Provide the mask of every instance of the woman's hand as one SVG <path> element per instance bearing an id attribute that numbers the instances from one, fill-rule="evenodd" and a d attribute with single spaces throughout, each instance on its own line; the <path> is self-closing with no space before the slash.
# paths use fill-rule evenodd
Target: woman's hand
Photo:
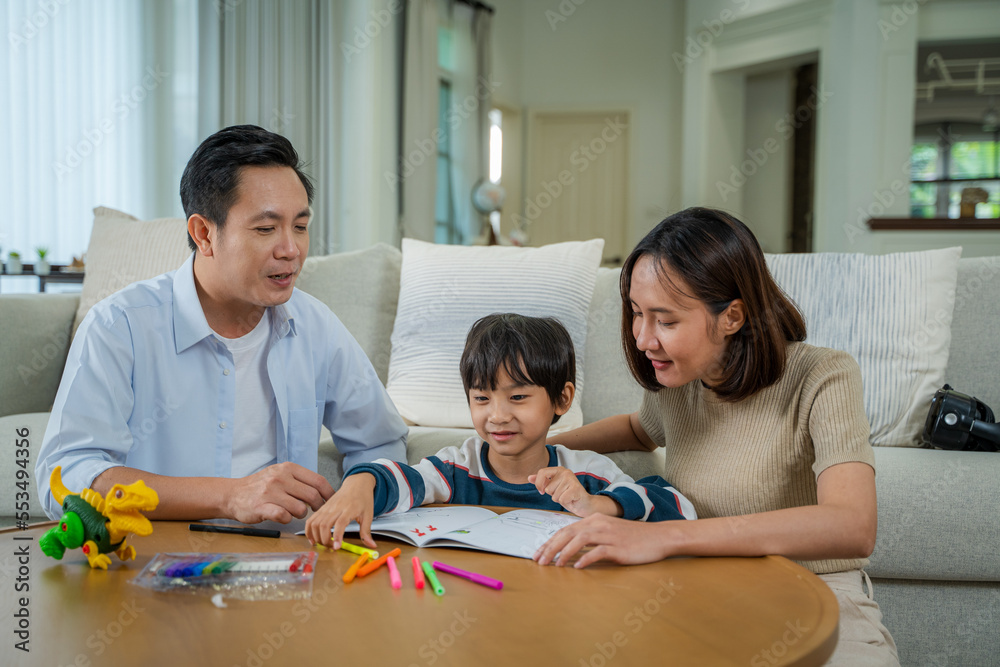
<path id="1" fill-rule="evenodd" d="M 589 546 L 594 547 L 579 558 L 573 567 L 582 568 L 600 560 L 606 560 L 621 564 L 640 564 L 658 561 L 670 556 L 667 537 L 674 521 L 651 524 L 615 518 L 600 514 L 594 514 L 559 531 L 535 553 L 533 559 L 542 565 L 552 562 L 556 565 L 564 566 L 583 548 Z"/>
<path id="2" fill-rule="evenodd" d="M 360 526 L 360 536 L 365 544 L 374 549 L 377 545 L 371 536 L 370 529 L 374 511 L 374 491 L 377 479 L 368 472 L 352 475 L 345 479 L 341 487 L 323 506 L 307 519 L 305 526 L 306 537 L 314 544 L 318 543 L 336 549 L 340 547 L 345 529 L 351 521 L 357 521 Z"/>

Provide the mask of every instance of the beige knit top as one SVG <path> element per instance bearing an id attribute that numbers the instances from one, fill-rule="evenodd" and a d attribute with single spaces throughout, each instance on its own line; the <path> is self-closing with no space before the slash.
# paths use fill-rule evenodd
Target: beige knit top
<path id="1" fill-rule="evenodd" d="M 666 447 L 665 478 L 692 501 L 700 518 L 734 516 L 817 504 L 817 476 L 829 466 L 846 462 L 861 461 L 874 467 L 874 455 L 869 441 L 870 427 L 863 408 L 861 375 L 858 364 L 848 353 L 799 343 L 790 343 L 784 376 L 775 384 L 738 403 L 726 403 L 696 380 L 677 388 L 664 388 L 657 392 L 646 392 L 639 414 L 640 424 L 653 441 Z M 799 563 L 817 574 L 864 568 L 868 559 L 832 559 Z"/>

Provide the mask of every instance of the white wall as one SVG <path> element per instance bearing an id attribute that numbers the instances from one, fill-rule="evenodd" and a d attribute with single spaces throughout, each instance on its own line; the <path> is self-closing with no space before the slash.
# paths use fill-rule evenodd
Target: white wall
<path id="1" fill-rule="evenodd" d="M 944 0 L 930 4 L 864 0 L 772 0 L 765 2 L 687 0 L 687 33 L 703 41 L 684 81 L 683 204 L 720 203 L 716 183 L 727 178 L 733 165 L 745 158 L 746 76 L 770 64 L 818 53 L 819 75 L 824 101 L 817 109 L 817 148 L 814 251 L 886 252 L 953 245 L 965 245 L 968 254 L 1000 254 L 1000 232 L 870 232 L 865 223 L 870 215 L 908 215 L 908 157 L 912 138 L 916 47 L 919 41 L 1000 37 L 1000 3 L 981 0 Z M 747 190 L 743 186 L 727 208 L 743 214 Z"/>
<path id="2" fill-rule="evenodd" d="M 578 5 L 568 0 L 494 0 L 497 13 L 494 23 L 495 71 L 502 82 L 495 99 L 521 105 L 526 123 L 532 110 L 596 110 L 629 109 L 632 117 L 631 136 L 629 219 L 616 224 L 627 224 L 627 241 L 633 245 L 659 220 L 680 208 L 680 154 L 682 74 L 672 55 L 683 51 L 683 0 L 593 0 Z M 509 19 L 519 15 L 519 23 Z"/>
<path id="3" fill-rule="evenodd" d="M 793 140 L 780 130 L 782 119 L 793 108 L 794 79 L 792 69 L 783 69 L 776 72 L 746 77 L 745 89 L 746 110 L 744 136 L 744 157 L 752 161 L 753 177 L 745 184 L 742 203 L 742 219 L 755 234 L 765 252 L 779 253 L 788 251 L 791 222 L 791 177 Z"/>

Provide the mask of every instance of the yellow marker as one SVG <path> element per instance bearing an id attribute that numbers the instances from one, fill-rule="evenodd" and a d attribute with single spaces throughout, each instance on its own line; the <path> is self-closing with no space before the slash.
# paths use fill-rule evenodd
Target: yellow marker
<path id="1" fill-rule="evenodd" d="M 341 542 L 340 549 L 359 555 L 364 554 L 368 554 L 371 559 L 374 560 L 379 558 L 379 552 L 371 549 L 346 542 Z"/>
<path id="2" fill-rule="evenodd" d="M 369 559 L 369 553 L 363 553 L 351 566 L 343 576 L 343 580 L 344 584 L 352 582 L 360 569 Z"/>

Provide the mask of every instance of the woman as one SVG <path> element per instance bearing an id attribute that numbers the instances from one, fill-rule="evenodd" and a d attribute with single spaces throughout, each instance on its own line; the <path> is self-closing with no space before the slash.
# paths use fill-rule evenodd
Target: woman
<path id="1" fill-rule="evenodd" d="M 830 663 L 899 665 L 894 642 L 882 623 L 878 606 L 863 589 L 863 568 L 876 543 L 877 515 L 873 452 L 868 441 L 870 428 L 863 409 L 860 369 L 854 359 L 844 352 L 806 345 L 804 319 L 771 277 L 756 237 L 741 221 L 715 209 L 691 208 L 665 219 L 642 240 L 626 260 L 621 275 L 623 349 L 632 374 L 646 390 L 639 412 L 606 418 L 557 437 L 567 447 L 601 452 L 666 448 L 665 476 L 691 499 L 700 517 L 699 521 L 643 524 L 594 515 L 560 531 L 535 554 L 537 562 L 565 565 L 585 546 L 593 546 L 574 565 L 581 568 L 601 559 L 621 563 L 646 563 L 672 556 L 756 556 L 779 554 L 794 559 L 823 578 L 840 600 L 840 640 Z"/>

